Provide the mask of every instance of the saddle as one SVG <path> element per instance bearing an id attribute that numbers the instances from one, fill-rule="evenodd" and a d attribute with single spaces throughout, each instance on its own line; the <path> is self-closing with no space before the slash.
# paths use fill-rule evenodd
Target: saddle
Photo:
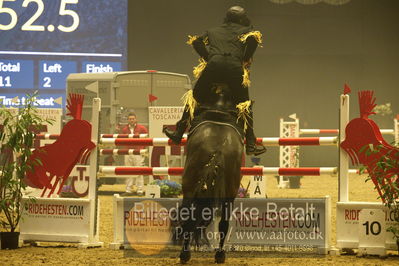
<path id="1" fill-rule="evenodd" d="M 211 123 L 220 124 L 233 127 L 241 137 L 243 140 L 245 136 L 244 131 L 244 125 L 242 120 L 237 118 L 237 110 L 235 104 L 231 101 L 230 91 L 225 84 L 217 84 L 214 88 L 214 94 L 212 98 L 214 100 L 204 104 L 199 104 L 194 113 L 194 117 L 190 124 L 190 127 L 188 137 L 202 124 L 207 123 Z"/>

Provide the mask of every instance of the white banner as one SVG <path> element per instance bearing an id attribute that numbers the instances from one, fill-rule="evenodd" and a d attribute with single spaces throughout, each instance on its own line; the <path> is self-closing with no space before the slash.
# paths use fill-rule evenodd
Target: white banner
<path id="1" fill-rule="evenodd" d="M 386 234 L 386 247 L 389 249 L 398 249 L 392 233 L 383 231 L 382 229 L 377 230 L 372 226 L 379 226 L 383 227 L 382 224 L 385 224 L 386 228 L 395 224 L 394 215 L 392 210 L 387 210 L 382 203 L 376 202 L 337 202 L 337 210 L 336 221 L 337 227 L 336 231 L 337 239 L 337 248 L 359 248 L 359 238 L 362 238 L 373 230 L 374 234 L 378 235 L 382 234 Z M 360 212 L 364 209 L 382 209 L 385 213 L 383 220 L 380 216 L 376 216 L 371 221 L 364 221 L 359 225 L 360 217 Z"/>
<path id="2" fill-rule="evenodd" d="M 181 118 L 184 108 L 183 106 L 154 106 L 149 108 L 149 133 L 151 138 L 160 137 L 165 137 L 162 131 L 163 126 L 174 126 L 179 119 Z"/>
<path id="3" fill-rule="evenodd" d="M 37 198 L 34 202 L 30 201 L 24 197 L 23 202 L 25 205 L 24 212 L 20 224 L 21 240 L 52 241 L 58 241 L 62 242 L 70 240 L 85 242 L 88 242 L 90 209 L 90 201 L 87 199 L 76 199 L 50 198 L 52 199 Z"/>
<path id="4" fill-rule="evenodd" d="M 154 138 L 158 138 L 160 137 L 165 138 L 166 136 L 162 131 L 164 126 L 167 126 L 173 129 L 177 121 L 179 121 L 181 117 L 184 110 L 184 106 L 154 106 L 149 108 L 149 137 Z M 182 148 L 180 147 L 175 147 L 167 146 L 165 147 L 150 147 L 149 151 L 150 153 L 150 166 L 155 167 L 175 167 L 184 166 L 180 156 L 170 156 L 181 152 Z M 171 149 L 175 149 L 174 153 Z"/>
<path id="5" fill-rule="evenodd" d="M 271 247 L 292 248 L 296 247 L 298 251 L 313 251 L 317 249 L 328 249 L 330 240 L 330 197 L 316 199 L 236 199 L 234 205 L 230 207 L 231 214 L 230 227 L 227 238 L 227 245 L 236 250 L 250 246 L 256 246 L 261 247 L 263 252 Z M 125 198 L 116 204 L 123 204 L 123 208 L 117 207 L 119 213 L 114 218 L 116 224 L 115 228 L 124 228 L 118 232 L 125 235 L 116 238 L 123 240 L 124 244 L 168 244 L 177 243 L 175 238 L 177 230 L 182 230 L 174 227 L 177 211 L 182 199 L 145 199 Z M 217 245 L 219 234 L 217 230 L 218 226 L 212 222 L 205 233 L 210 243 Z M 214 210 L 204 210 L 201 217 L 209 217 Z M 191 209 L 185 214 L 189 215 L 195 209 Z"/>

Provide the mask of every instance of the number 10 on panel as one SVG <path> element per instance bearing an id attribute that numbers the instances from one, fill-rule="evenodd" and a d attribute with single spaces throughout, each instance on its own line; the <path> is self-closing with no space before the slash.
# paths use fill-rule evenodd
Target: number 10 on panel
<path id="1" fill-rule="evenodd" d="M 384 210 L 380 209 L 362 209 L 359 214 L 359 254 L 364 254 L 385 256 L 386 233 L 386 229 L 385 214 Z"/>

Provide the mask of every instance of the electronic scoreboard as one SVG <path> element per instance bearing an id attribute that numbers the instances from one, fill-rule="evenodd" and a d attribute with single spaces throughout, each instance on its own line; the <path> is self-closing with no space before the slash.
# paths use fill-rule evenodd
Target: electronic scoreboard
<path id="1" fill-rule="evenodd" d="M 39 94 L 38 107 L 51 108 L 61 108 L 65 106 L 65 98 L 66 78 L 71 73 L 91 73 L 110 72 L 126 70 L 127 48 L 127 0 L 0 0 L 0 101 L 6 106 L 18 106 L 24 99 L 26 94 L 38 90 Z"/>

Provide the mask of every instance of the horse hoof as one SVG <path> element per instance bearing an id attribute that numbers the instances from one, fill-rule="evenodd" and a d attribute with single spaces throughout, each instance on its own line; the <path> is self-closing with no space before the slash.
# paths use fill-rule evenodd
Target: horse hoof
<path id="1" fill-rule="evenodd" d="M 180 254 L 180 263 L 182 264 L 186 264 L 191 258 L 191 252 L 189 251 L 182 251 Z"/>
<path id="2" fill-rule="evenodd" d="M 215 257 L 215 263 L 220 264 L 224 263 L 225 261 L 225 251 L 223 250 L 218 250 L 217 252 L 216 250 Z"/>

